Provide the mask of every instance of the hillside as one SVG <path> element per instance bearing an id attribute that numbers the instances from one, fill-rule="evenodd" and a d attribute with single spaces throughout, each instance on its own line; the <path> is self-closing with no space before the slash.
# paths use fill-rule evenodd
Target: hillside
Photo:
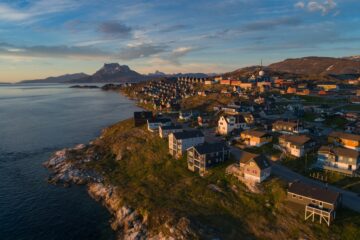
<path id="1" fill-rule="evenodd" d="M 127 65 L 121 65 L 117 63 L 111 63 L 109 64 L 104 64 L 104 66 L 95 73 L 93 75 L 82 78 L 69 81 L 71 83 L 116 83 L 135 82 L 142 81 L 148 79 L 149 77 L 140 74 L 135 71 L 130 69 Z"/>
<path id="2" fill-rule="evenodd" d="M 282 78 L 298 78 L 302 76 L 300 74 L 296 74 L 294 73 L 277 71 L 269 68 L 270 67 L 252 66 L 249 67 L 246 67 L 238 69 L 234 71 L 223 74 L 224 77 L 228 77 L 236 79 L 245 80 L 249 78 L 253 75 L 257 76 L 259 72 L 261 69 L 265 70 L 266 74 L 270 76 L 276 76 Z"/>
<path id="3" fill-rule="evenodd" d="M 44 79 L 26 80 L 19 82 L 20 83 L 66 83 L 66 82 L 74 80 L 83 78 L 88 76 L 87 74 L 83 73 L 76 73 L 74 74 L 67 74 L 55 77 L 49 77 Z"/>
<path id="4" fill-rule="evenodd" d="M 226 163 L 213 169 L 207 177 L 201 177 L 187 170 L 186 159 L 175 160 L 168 154 L 167 141 L 150 132 L 144 128 L 135 128 L 132 119 L 114 125 L 106 129 L 101 136 L 85 149 L 72 150 L 70 160 L 78 165 L 73 172 L 79 174 L 78 169 L 88 169 L 86 175 L 94 170 L 102 175 L 104 184 L 116 190 L 110 192 L 113 201 L 107 201 L 122 213 L 125 206 L 132 208 L 138 214 L 137 218 L 141 220 L 141 231 L 136 234 L 151 236 L 161 233 L 166 236 L 171 236 L 177 239 L 240 239 L 272 239 L 352 239 L 359 234 L 360 219 L 358 214 L 350 212 L 346 210 L 340 211 L 334 224 L 331 228 L 308 221 L 303 221 L 303 211 L 293 211 L 286 200 L 285 184 L 275 178 L 271 179 L 264 184 L 263 194 L 255 194 L 250 192 L 236 179 L 225 174 Z M 122 220 L 119 226 L 124 229 L 124 226 Z M 140 239 L 149 239 L 145 237 Z"/>
<path id="5" fill-rule="evenodd" d="M 273 71 L 290 73 L 297 74 L 326 76 L 327 75 L 332 76 L 353 75 L 355 76 L 360 75 L 360 61 L 357 60 L 357 58 L 341 58 L 319 57 L 305 57 L 303 58 L 291 59 L 287 59 L 283 61 L 276 63 L 271 64 L 267 67 Z"/>

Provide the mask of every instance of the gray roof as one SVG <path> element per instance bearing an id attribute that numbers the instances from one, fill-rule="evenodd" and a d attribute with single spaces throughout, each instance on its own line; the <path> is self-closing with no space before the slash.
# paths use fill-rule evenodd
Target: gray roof
<path id="1" fill-rule="evenodd" d="M 194 147 L 196 151 L 200 154 L 206 154 L 210 153 L 219 152 L 225 150 L 225 151 L 230 149 L 228 147 L 225 142 L 211 143 L 205 142 L 205 143 L 195 146 Z"/>
<path id="2" fill-rule="evenodd" d="M 200 137 L 204 137 L 203 133 L 201 131 L 197 130 L 193 130 L 189 131 L 186 131 L 173 133 L 174 137 L 179 140 L 180 139 L 186 139 Z"/>
<path id="3" fill-rule="evenodd" d="M 329 190 L 329 189 L 317 187 L 312 185 L 310 185 L 300 182 L 295 182 L 290 185 L 288 192 L 292 193 L 306 197 L 320 201 L 332 204 L 334 204 L 337 200 L 340 195 L 340 193 Z"/>
<path id="4" fill-rule="evenodd" d="M 360 154 L 358 151 L 351 149 L 344 148 L 340 147 L 326 146 L 322 146 L 318 151 L 318 153 L 322 153 L 333 154 L 339 156 L 343 156 L 352 158 L 356 159 L 359 158 Z"/>
<path id="5" fill-rule="evenodd" d="M 244 151 L 241 151 L 239 162 L 242 163 L 246 164 L 252 160 L 255 162 L 260 169 L 265 169 L 271 167 L 271 166 L 269 162 L 265 156 L 260 154 L 260 155 Z"/>
<path id="6" fill-rule="evenodd" d="M 167 130 L 178 129 L 182 129 L 182 126 L 180 125 L 172 125 L 168 126 L 160 126 L 162 130 Z"/>
<path id="7" fill-rule="evenodd" d="M 148 120 L 149 123 L 164 123 L 171 122 L 171 119 L 167 118 L 158 118 L 154 119 Z"/>

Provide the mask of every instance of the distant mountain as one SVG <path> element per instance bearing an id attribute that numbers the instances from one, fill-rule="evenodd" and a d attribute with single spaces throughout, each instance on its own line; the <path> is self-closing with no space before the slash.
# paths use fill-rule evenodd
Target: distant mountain
<path id="1" fill-rule="evenodd" d="M 164 73 L 157 70 L 153 73 L 148 73 L 148 76 L 155 77 L 165 77 L 168 75 Z"/>
<path id="2" fill-rule="evenodd" d="M 117 83 L 132 82 L 136 82 L 146 80 L 150 77 L 143 75 L 142 75 L 132 70 L 126 65 L 120 65 L 117 63 L 112 63 L 108 64 L 104 64 L 104 66 L 95 73 L 93 75 L 89 76 L 79 79 L 68 81 L 70 83 Z"/>
<path id="3" fill-rule="evenodd" d="M 88 76 L 87 74 L 83 73 L 77 73 L 73 74 L 68 74 L 55 77 L 49 77 L 44 79 L 26 80 L 19 82 L 20 83 L 65 83 L 76 79 L 80 79 Z"/>
<path id="4" fill-rule="evenodd" d="M 283 61 L 269 65 L 268 68 L 275 71 L 292 73 L 296 74 L 317 75 L 325 76 L 328 75 L 334 76 L 349 75 L 353 74 L 355 75 L 360 74 L 360 62 L 356 57 L 342 58 L 320 57 L 305 57 L 303 58 L 291 59 L 287 59 Z"/>

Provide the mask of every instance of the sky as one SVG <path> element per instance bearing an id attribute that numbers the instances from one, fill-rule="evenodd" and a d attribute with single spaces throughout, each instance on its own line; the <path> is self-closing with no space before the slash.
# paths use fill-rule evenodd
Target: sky
<path id="1" fill-rule="evenodd" d="M 241 67 L 260 64 L 261 58 L 265 65 L 288 58 L 311 56 L 327 56 L 336 57 L 360 55 L 360 0 L 192 0 L 127 0 L 0 0 L 0 82 L 14 82 L 26 79 L 35 79 L 71 73 L 83 72 L 91 74 L 100 68 L 104 63 L 117 62 L 145 74 L 158 70 L 166 73 L 191 72 L 218 73 L 234 70 Z"/>

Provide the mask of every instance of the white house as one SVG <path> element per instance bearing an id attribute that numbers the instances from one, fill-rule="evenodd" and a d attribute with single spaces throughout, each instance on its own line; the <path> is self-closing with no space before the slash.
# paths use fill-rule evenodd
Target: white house
<path id="1" fill-rule="evenodd" d="M 227 135 L 236 129 L 248 129 L 248 125 L 243 116 L 241 115 L 230 116 L 226 116 L 222 115 L 218 121 L 218 125 L 217 132 L 222 135 Z"/>
<path id="2" fill-rule="evenodd" d="M 287 135 L 285 134 L 279 137 L 279 144 L 283 151 L 295 157 L 302 157 L 310 150 L 314 147 L 315 143 L 315 142 L 305 135 Z"/>
<path id="3" fill-rule="evenodd" d="M 318 151 L 317 166 L 321 168 L 326 170 L 338 172 L 348 175 L 352 175 L 359 169 L 360 165 L 360 153 L 356 150 L 339 147 L 322 146 Z"/>
<path id="4" fill-rule="evenodd" d="M 176 158 L 180 158 L 185 151 L 189 148 L 205 142 L 205 138 L 202 132 L 198 130 L 192 130 L 190 131 L 184 131 L 180 132 L 170 133 L 168 137 L 169 141 L 169 153 Z"/>

